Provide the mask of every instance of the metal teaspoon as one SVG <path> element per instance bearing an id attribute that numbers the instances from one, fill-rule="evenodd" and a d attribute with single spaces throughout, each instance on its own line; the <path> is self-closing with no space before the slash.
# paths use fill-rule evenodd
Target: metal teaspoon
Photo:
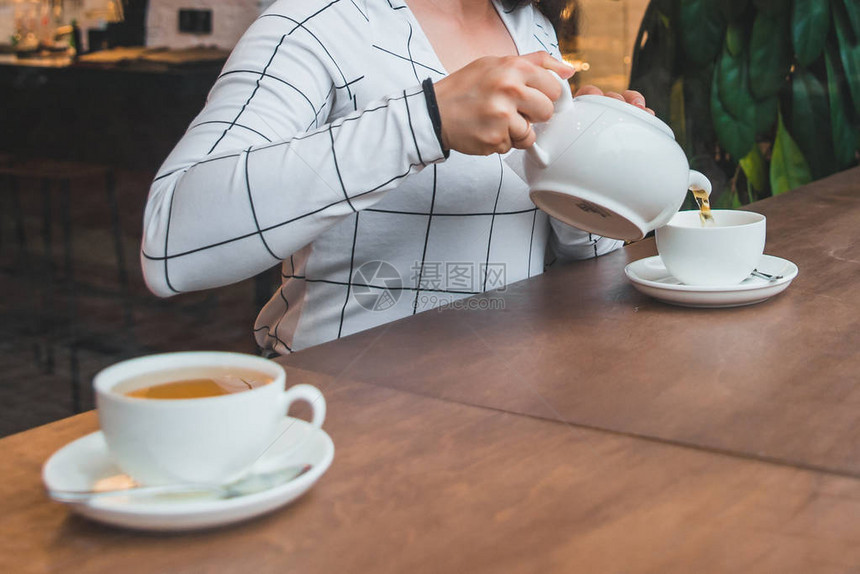
<path id="1" fill-rule="evenodd" d="M 308 464 L 302 464 L 287 467 L 273 471 L 250 475 L 229 483 L 221 484 L 195 483 L 185 483 L 151 486 L 140 486 L 125 475 L 118 475 L 110 479 L 127 478 L 124 482 L 129 486 L 105 490 L 49 490 L 49 495 L 56 501 L 67 503 L 82 503 L 94 500 L 118 496 L 138 498 L 158 498 L 170 500 L 177 500 L 204 495 L 218 499 L 229 499 L 261 492 L 290 481 L 308 472 L 313 466 Z"/>

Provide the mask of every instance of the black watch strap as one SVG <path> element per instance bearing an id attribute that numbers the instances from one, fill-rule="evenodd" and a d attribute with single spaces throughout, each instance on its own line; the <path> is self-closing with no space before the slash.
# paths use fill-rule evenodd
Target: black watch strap
<path id="1" fill-rule="evenodd" d="M 422 82 L 422 88 L 424 93 L 429 115 L 441 148 L 445 158 L 449 158 L 450 152 L 444 145 L 442 137 L 442 124 L 434 87 L 432 80 L 428 78 Z"/>

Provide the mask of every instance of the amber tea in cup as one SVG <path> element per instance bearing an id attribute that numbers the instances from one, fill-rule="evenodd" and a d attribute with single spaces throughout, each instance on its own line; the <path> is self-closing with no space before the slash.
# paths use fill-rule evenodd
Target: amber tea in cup
<path id="1" fill-rule="evenodd" d="M 237 479 L 250 471 L 281 431 L 290 405 L 299 400 L 309 403 L 312 413 L 312 426 L 320 429 L 325 417 L 325 400 L 319 390 L 305 383 L 286 388 L 286 373 L 279 364 L 263 358 L 244 354 L 220 352 L 186 352 L 146 356 L 120 362 L 99 372 L 93 381 L 100 427 L 111 457 L 120 469 L 142 484 L 150 485 L 189 482 L 222 483 Z"/>
<path id="2" fill-rule="evenodd" d="M 251 390 L 273 382 L 274 378 L 258 371 L 231 369 L 221 369 L 208 371 L 197 369 L 184 372 L 170 373 L 170 380 L 157 380 L 151 375 L 132 379 L 114 387 L 114 391 L 130 397 L 148 399 L 185 399 L 221 396 Z"/>

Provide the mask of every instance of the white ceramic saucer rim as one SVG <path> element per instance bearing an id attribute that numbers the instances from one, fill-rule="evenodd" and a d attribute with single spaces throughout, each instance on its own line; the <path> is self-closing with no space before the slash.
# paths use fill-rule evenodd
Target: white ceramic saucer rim
<path id="1" fill-rule="evenodd" d="M 799 270 L 796 264 L 786 259 L 775 256 L 764 254 L 760 261 L 776 263 L 783 262 L 783 278 L 775 280 L 760 279 L 754 282 L 723 286 L 696 286 L 681 284 L 670 284 L 643 278 L 636 273 L 636 267 L 644 265 L 651 261 L 658 261 L 662 266 L 662 259 L 657 255 L 645 258 L 629 263 L 625 268 L 625 274 L 630 281 L 656 289 L 687 292 L 718 293 L 746 291 L 752 291 L 762 289 L 767 289 L 789 283 L 797 276 Z"/>
<path id="2" fill-rule="evenodd" d="M 264 504 L 288 497 L 294 492 L 302 493 L 313 485 L 327 470 L 333 461 L 334 447 L 332 440 L 324 430 L 314 428 L 305 421 L 285 416 L 284 425 L 296 425 L 311 430 L 316 437 L 309 436 L 303 440 L 322 440 L 322 456 L 320 460 L 295 462 L 310 462 L 314 465 L 309 471 L 301 476 L 282 484 L 261 492 L 231 499 L 220 499 L 191 501 L 150 505 L 125 502 L 118 498 L 96 500 L 88 502 L 64 503 L 71 507 L 83 511 L 90 510 L 103 514 L 112 513 L 137 516 L 143 519 L 150 518 L 198 515 L 204 515 L 214 512 L 227 512 L 234 509 L 238 510 L 260 504 Z M 43 482 L 50 497 L 52 487 L 61 488 L 52 477 L 58 471 L 54 467 L 64 454 L 83 445 L 87 442 L 100 441 L 104 447 L 103 456 L 107 457 L 107 448 L 101 431 L 96 431 L 73 441 L 55 452 L 45 463 L 42 470 Z M 270 455 L 277 456 L 277 449 Z M 302 446 L 295 452 L 301 452 Z"/>

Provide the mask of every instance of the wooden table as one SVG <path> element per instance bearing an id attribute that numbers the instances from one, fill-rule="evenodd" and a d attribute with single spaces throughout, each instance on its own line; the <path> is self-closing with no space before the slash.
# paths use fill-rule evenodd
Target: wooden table
<path id="1" fill-rule="evenodd" d="M 3 480 L 0 490 L 0 572 L 457 572 L 840 573 L 860 570 L 860 483 L 857 439 L 858 365 L 855 302 L 860 270 L 851 251 L 860 214 L 860 171 L 855 170 L 753 207 L 769 216 L 768 252 L 795 260 L 802 272 L 790 289 L 772 301 L 744 309 L 710 311 L 673 308 L 637 295 L 620 274 L 625 262 L 654 252 L 648 241 L 597 261 L 568 266 L 486 297 L 504 297 L 504 311 L 434 311 L 285 358 L 290 383 L 308 382 L 324 390 L 330 408 L 326 428 L 337 446 L 334 465 L 309 494 L 285 509 L 241 525 L 185 535 L 140 534 L 91 523 L 46 500 L 38 477 L 41 464 L 57 448 L 97 427 L 92 412 L 0 440 Z M 703 338 L 705 354 L 692 355 L 696 338 Z"/>
<path id="2" fill-rule="evenodd" d="M 287 364 L 331 375 L 347 372 L 352 379 L 442 399 L 571 423 L 581 426 L 852 476 L 860 476 L 860 217 L 860 167 L 784 195 L 757 203 L 750 208 L 767 216 L 768 235 L 765 252 L 791 260 L 799 266 L 799 275 L 786 292 L 763 304 L 732 309 L 689 309 L 663 304 L 634 291 L 622 272 L 628 262 L 657 253 L 652 239 L 595 260 L 566 266 L 483 297 L 503 300 L 504 311 L 432 311 L 288 357 Z"/>

